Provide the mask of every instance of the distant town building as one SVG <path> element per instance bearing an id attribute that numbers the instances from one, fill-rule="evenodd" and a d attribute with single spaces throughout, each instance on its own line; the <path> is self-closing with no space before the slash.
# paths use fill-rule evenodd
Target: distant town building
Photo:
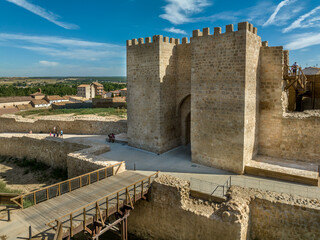
<path id="1" fill-rule="evenodd" d="M 120 90 L 115 90 L 113 91 L 107 92 L 106 95 L 107 98 L 117 97 L 120 96 L 121 92 L 120 94 Z"/>
<path id="2" fill-rule="evenodd" d="M 104 91 L 104 88 L 102 84 L 97 82 L 93 82 L 92 84 L 95 90 L 95 95 L 98 96 L 102 96 Z"/>
<path id="3" fill-rule="evenodd" d="M 120 89 L 120 96 L 122 97 L 126 97 L 127 95 L 127 88 L 122 88 L 124 89 Z"/>
<path id="4" fill-rule="evenodd" d="M 312 67 L 308 67 L 304 69 L 303 68 L 303 73 L 306 75 L 320 75 L 320 68 Z"/>
<path id="5" fill-rule="evenodd" d="M 17 106 L 26 104 L 30 103 L 31 100 L 33 100 L 33 98 L 28 96 L 16 96 L 14 97 L 0 97 L 0 109 L 5 108 L 12 108 L 17 107 Z"/>
<path id="6" fill-rule="evenodd" d="M 82 84 L 77 87 L 77 95 L 78 97 L 82 97 L 88 99 L 94 98 L 95 96 L 95 88 L 93 84 Z"/>
<path id="7" fill-rule="evenodd" d="M 45 100 L 51 104 L 54 103 L 66 102 L 69 101 L 69 98 L 65 97 L 63 97 L 56 95 L 50 95 L 52 96 L 47 96 L 43 99 Z"/>
<path id="8" fill-rule="evenodd" d="M 33 99 L 39 100 L 44 98 L 45 96 L 41 91 L 40 87 L 37 92 L 30 95 Z"/>
<path id="9" fill-rule="evenodd" d="M 35 108 L 45 107 L 49 107 L 51 104 L 47 101 L 43 99 L 37 100 L 36 99 L 31 101 L 31 105 Z"/>

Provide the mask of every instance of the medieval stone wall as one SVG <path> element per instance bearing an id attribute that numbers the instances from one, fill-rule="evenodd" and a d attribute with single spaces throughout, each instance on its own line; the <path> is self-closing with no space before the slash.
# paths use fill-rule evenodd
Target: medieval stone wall
<path id="1" fill-rule="evenodd" d="M 135 204 L 135 208 L 128 219 L 129 232 L 134 234 L 143 239 L 154 240 L 164 240 L 168 239 L 179 240 L 208 240 L 233 239 L 246 240 L 269 239 L 316 240 L 320 238 L 320 201 L 317 199 L 309 199 L 290 195 L 232 186 L 228 193 L 228 200 L 220 204 L 218 203 L 190 197 L 190 187 L 188 182 L 171 176 L 162 175 L 152 183 L 152 186 L 148 196 L 148 201 L 140 201 Z"/>
<path id="2" fill-rule="evenodd" d="M 72 139 L 70 140 L 50 137 L 46 137 L 42 135 L 36 135 L 16 134 L 13 136 L 10 134 L 1 134 L 0 139 L 0 156 L 10 156 L 16 158 L 21 158 L 34 159 L 54 168 L 67 169 L 69 178 L 77 176 L 108 166 L 118 163 L 114 161 L 98 156 L 110 150 L 108 145 L 79 141 Z M 122 164 L 118 172 L 119 173 L 125 170 L 125 164 Z"/>
<path id="3" fill-rule="evenodd" d="M 158 139 L 160 135 L 160 127 L 159 123 L 160 115 L 160 77 L 159 54 L 160 48 L 159 44 L 151 42 L 151 38 L 146 38 L 146 42 L 144 44 L 144 39 L 139 39 L 139 45 L 136 39 L 128 41 L 127 45 L 127 85 L 128 89 L 127 96 L 127 103 L 128 109 L 127 113 L 128 117 L 128 133 L 127 131 L 129 145 L 151 151 L 158 151 Z"/>
<path id="4" fill-rule="evenodd" d="M 282 47 L 261 47 L 260 96 L 260 110 L 259 133 L 259 149 L 258 154 L 272 157 L 289 159 L 312 163 L 320 164 L 320 151 L 318 144 L 320 137 L 320 114 L 294 113 L 287 113 L 287 94 L 283 90 L 284 86 L 283 75 L 283 62 L 284 60 Z"/>
<path id="5" fill-rule="evenodd" d="M 191 105 L 191 136 L 192 160 L 198 163 L 213 167 L 217 167 L 239 173 L 242 173 L 244 168 L 244 144 L 245 138 L 248 145 L 246 151 L 251 151 L 251 156 L 254 146 L 256 106 L 256 85 L 260 43 L 260 39 L 256 34 L 256 29 L 250 24 L 241 22 L 238 26 L 238 31 L 233 32 L 233 25 L 228 25 L 226 29 L 226 33 L 221 34 L 221 28 L 215 28 L 214 35 L 210 35 L 209 29 L 204 29 L 203 33 L 198 30 L 194 32 L 191 43 L 192 47 Z M 246 93 L 252 94 L 246 98 Z"/>
<path id="6" fill-rule="evenodd" d="M 65 134 L 87 134 L 106 135 L 112 132 L 116 134 L 123 133 L 127 132 L 127 120 L 111 121 L 106 121 L 93 119 L 83 120 L 58 120 L 38 119 L 40 120 L 27 119 L 16 117 L 0 117 L 0 132 L 22 133 L 31 131 L 34 133 L 49 133 L 55 127 L 60 130 L 61 128 Z"/>

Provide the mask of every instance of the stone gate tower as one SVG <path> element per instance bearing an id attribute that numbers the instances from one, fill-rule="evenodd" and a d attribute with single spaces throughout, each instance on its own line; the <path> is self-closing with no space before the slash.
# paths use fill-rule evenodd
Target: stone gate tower
<path id="1" fill-rule="evenodd" d="M 152 38 L 127 40 L 128 122 L 128 129 L 129 145 L 158 153 L 162 153 L 182 144 L 191 143 L 192 161 L 209 166 L 217 167 L 239 173 L 243 173 L 246 161 L 250 161 L 257 151 L 257 130 L 259 93 L 258 89 L 261 57 L 260 51 L 264 44 L 257 34 L 257 29 L 247 22 L 238 23 L 238 28 L 235 32 L 233 25 L 227 25 L 225 33 L 221 33 L 221 28 L 215 28 L 212 35 L 209 28 L 194 31 L 189 44 L 187 38 L 183 38 L 181 43 L 176 39 L 156 35 Z"/>

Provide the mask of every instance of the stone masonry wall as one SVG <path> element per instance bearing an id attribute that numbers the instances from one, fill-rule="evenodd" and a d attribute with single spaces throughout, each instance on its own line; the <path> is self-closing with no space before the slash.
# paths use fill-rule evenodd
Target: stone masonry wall
<path id="1" fill-rule="evenodd" d="M 152 183 L 152 188 L 148 197 L 148 201 L 140 201 L 135 204 L 135 208 L 131 213 L 128 219 L 128 224 L 129 232 L 143 239 L 154 240 L 200 240 L 220 240 L 222 236 L 226 240 L 234 240 L 241 239 L 242 220 L 235 218 L 222 217 L 222 211 L 217 208 L 217 204 L 205 202 L 195 199 L 189 197 L 190 191 L 190 187 L 187 181 L 168 176 L 163 175 Z"/>
<path id="2" fill-rule="evenodd" d="M 17 116 L 15 117 L 0 117 L 0 132 L 7 132 L 18 133 L 29 132 L 31 129 L 33 133 L 38 133 L 42 132 L 44 133 L 48 133 L 53 130 L 54 125 L 58 129 L 62 129 L 65 134 L 89 134 L 106 135 L 112 132 L 116 134 L 123 133 L 127 132 L 127 120 L 113 121 L 100 121 L 92 119 L 92 120 L 41 120 L 25 119 Z"/>
<path id="3" fill-rule="evenodd" d="M 300 200 L 300 204 L 289 204 L 284 202 L 265 199 L 255 199 L 250 205 L 250 218 L 251 222 L 250 227 L 250 231 L 251 239 L 283 239 L 298 240 L 303 239 L 308 240 L 320 238 L 320 208 L 311 208 L 302 205 L 307 203 L 304 199 Z"/>
<path id="4" fill-rule="evenodd" d="M 180 144 L 180 132 L 178 126 L 179 123 L 176 112 L 176 77 L 177 55 L 177 50 L 176 46 L 174 42 L 169 43 L 169 38 L 165 37 L 164 41 L 160 41 L 160 103 L 160 125 L 159 148 L 159 153 L 162 153 L 176 147 Z"/>
<path id="5" fill-rule="evenodd" d="M 86 144 L 80 144 L 75 140 L 74 142 L 62 139 L 37 135 L 31 135 L 21 134 L 13 136 L 10 134 L 1 134 L 0 139 L 0 156 L 11 156 L 17 158 L 24 158 L 35 159 L 48 165 L 54 168 L 68 169 L 68 177 L 71 178 L 80 175 L 108 166 L 118 163 L 117 161 L 114 161 L 98 156 L 110 150 L 108 145 L 87 142 Z M 118 172 L 119 173 L 125 170 L 125 164 L 122 164 Z"/>
<path id="6" fill-rule="evenodd" d="M 162 175 L 153 182 L 147 201 L 140 201 L 135 204 L 135 209 L 131 212 L 128 222 L 129 232 L 143 239 L 154 240 L 163 240 L 167 239 L 180 240 L 198 240 L 233 239 L 248 240 L 269 239 L 316 240 L 320 238 L 320 201 L 317 199 L 308 199 L 290 195 L 271 192 L 266 192 L 255 189 L 248 189 L 232 186 L 228 193 L 228 200 L 220 204 L 200 199 L 190 197 L 190 188 L 188 182 L 171 176 Z"/>
<path id="7" fill-rule="evenodd" d="M 151 38 L 146 38 L 146 42 L 144 44 L 144 39 L 139 39 L 139 45 L 136 39 L 127 42 L 127 86 L 128 90 L 127 95 L 127 103 L 128 109 L 127 113 L 128 117 L 128 142 L 131 146 L 156 152 L 159 150 L 158 144 L 160 133 L 160 89 L 160 75 L 159 57 L 160 45 L 157 43 L 151 42 Z"/>
<path id="8" fill-rule="evenodd" d="M 247 23 L 239 23 L 238 27 L 238 31 L 233 32 L 233 25 L 226 26 L 226 33 L 221 34 L 221 28 L 215 28 L 214 35 L 210 35 L 209 29 L 204 29 L 202 34 L 199 30 L 194 31 L 191 43 L 192 47 L 191 114 L 191 137 L 192 161 L 205 165 L 224 169 L 239 173 L 242 173 L 244 168 L 244 155 L 245 151 L 244 147 L 245 139 L 248 146 L 246 150 L 252 152 L 254 147 L 255 125 L 255 119 L 251 120 L 256 114 L 256 86 L 257 70 L 259 54 L 260 39 L 256 34 L 257 29 Z M 246 97 L 246 93 L 252 94 L 252 97 Z"/>
<path id="9" fill-rule="evenodd" d="M 282 47 L 261 47 L 261 70 L 260 103 L 259 144 L 259 154 L 279 158 L 289 159 L 312 163 L 320 164 L 320 148 L 317 146 L 320 138 L 320 115 L 315 112 L 305 113 L 286 113 L 287 107 L 286 93 L 282 91 L 284 82 L 283 81 L 283 51 Z"/>

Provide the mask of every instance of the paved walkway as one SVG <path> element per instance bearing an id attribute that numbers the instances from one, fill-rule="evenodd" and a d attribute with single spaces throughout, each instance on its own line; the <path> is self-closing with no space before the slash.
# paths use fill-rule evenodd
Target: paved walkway
<path id="1" fill-rule="evenodd" d="M 232 179 L 232 184 L 247 187 L 258 188 L 264 190 L 287 193 L 312 198 L 320 198 L 320 188 L 312 186 L 272 179 L 253 176 L 241 175 L 237 175 L 229 172 L 214 168 L 207 167 L 191 162 L 191 153 L 189 147 L 183 146 L 174 149 L 166 153 L 159 155 L 149 152 L 131 147 L 125 144 L 115 143 L 107 143 L 110 145 L 111 151 L 101 155 L 109 159 L 126 162 L 126 168 L 129 170 L 135 170 L 146 172 L 146 174 L 159 170 L 163 173 L 173 175 L 190 181 L 192 189 L 208 193 L 212 193 L 213 189 L 220 184 L 224 184 L 231 175 Z M 106 143 L 106 140 L 107 136 L 85 135 L 65 135 L 64 138 L 69 141 L 77 142 L 79 141 L 83 142 L 88 141 L 99 143 Z M 218 195 L 222 193 L 219 191 Z"/>

